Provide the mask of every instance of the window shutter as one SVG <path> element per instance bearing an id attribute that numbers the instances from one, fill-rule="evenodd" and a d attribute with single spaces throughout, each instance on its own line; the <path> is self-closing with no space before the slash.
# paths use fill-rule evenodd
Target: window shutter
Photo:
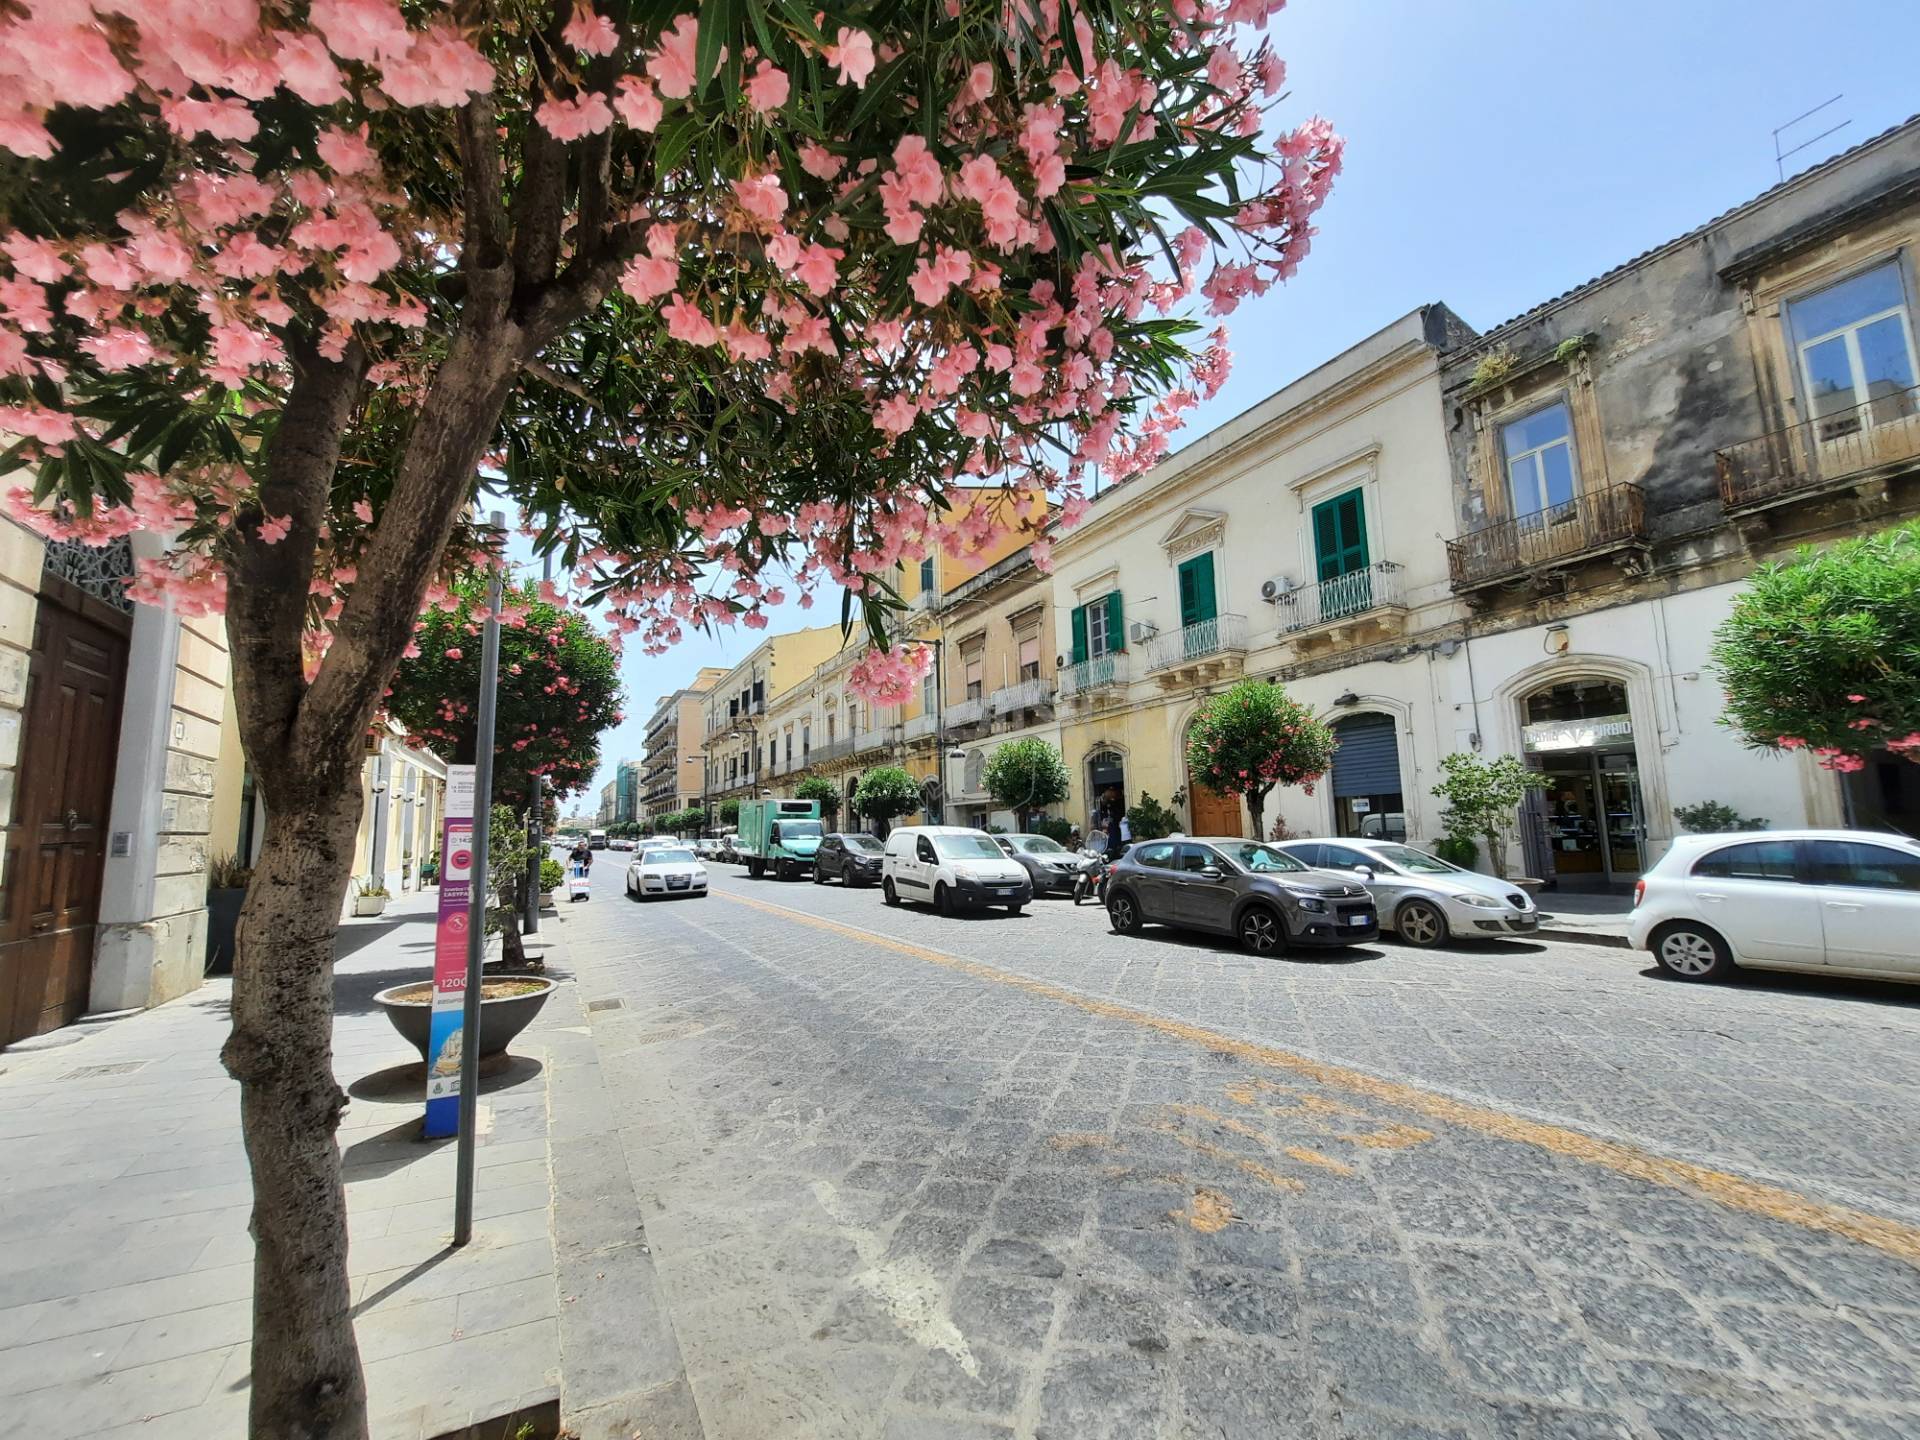
<path id="1" fill-rule="evenodd" d="M 1401 784 L 1395 726 L 1392 716 L 1365 715 L 1338 722 L 1334 728 L 1338 743 L 1333 760 L 1333 794 L 1337 797 L 1368 796 L 1401 792 Z"/>
<path id="2" fill-rule="evenodd" d="M 1075 664 L 1083 663 L 1088 657 L 1088 622 L 1087 607 L 1083 605 L 1075 608 L 1072 612 L 1072 635 L 1071 662 Z"/>
<path id="3" fill-rule="evenodd" d="M 1125 651 L 1126 641 L 1121 591 L 1115 590 L 1106 595 L 1108 640 L 1109 650 L 1115 652 Z"/>

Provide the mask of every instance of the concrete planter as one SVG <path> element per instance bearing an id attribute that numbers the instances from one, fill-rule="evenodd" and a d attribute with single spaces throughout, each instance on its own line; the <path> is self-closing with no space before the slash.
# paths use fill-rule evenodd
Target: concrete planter
<path id="1" fill-rule="evenodd" d="M 233 963 L 237 923 L 246 893 L 245 886 L 209 890 L 207 894 L 207 925 L 205 974 L 231 973 Z"/>
<path id="2" fill-rule="evenodd" d="M 514 976 L 488 976 L 483 983 L 483 997 L 480 1009 L 480 1059 L 503 1055 L 511 1041 L 535 1018 L 557 983 L 544 977 Z M 396 1030 L 426 1060 L 430 1036 L 431 1014 L 431 982 L 413 982 L 379 991 L 374 998 Z M 486 999 L 485 985 L 510 984 L 524 993 Z M 426 998 L 428 1003 L 398 999 L 403 995 Z"/>
<path id="3" fill-rule="evenodd" d="M 357 917 L 373 917 L 383 913 L 389 902 L 389 897 L 385 895 L 355 895 L 353 902 L 353 915 Z"/>

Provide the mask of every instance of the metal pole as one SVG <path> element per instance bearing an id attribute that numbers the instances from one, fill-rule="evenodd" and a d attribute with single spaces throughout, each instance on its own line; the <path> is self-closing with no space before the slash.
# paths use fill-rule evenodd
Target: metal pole
<path id="1" fill-rule="evenodd" d="M 944 825 L 947 817 L 947 797 L 945 789 L 945 777 L 946 759 L 944 751 L 944 663 L 943 642 L 937 639 L 930 642 L 935 651 L 935 681 L 936 723 L 935 768 L 936 793 L 939 797 L 939 807 L 934 823 Z"/>
<path id="2" fill-rule="evenodd" d="M 484 626 L 475 761 L 474 865 L 469 916 L 467 971 L 463 1012 L 463 1034 L 457 1146 L 454 1247 L 464 1246 L 471 1239 L 479 1073 L 482 973 L 490 882 L 490 831 L 500 611 L 503 583 L 501 551 L 496 550 L 491 565 L 487 618 Z M 504 514 L 495 510 L 489 518 L 497 542 L 504 547 Z"/>
<path id="3" fill-rule="evenodd" d="M 532 789 L 532 805 L 528 828 L 530 853 L 526 875 L 524 879 L 525 895 L 522 934 L 537 934 L 540 928 L 539 883 L 540 868 L 545 858 L 544 807 L 545 776 L 534 775 Z"/>

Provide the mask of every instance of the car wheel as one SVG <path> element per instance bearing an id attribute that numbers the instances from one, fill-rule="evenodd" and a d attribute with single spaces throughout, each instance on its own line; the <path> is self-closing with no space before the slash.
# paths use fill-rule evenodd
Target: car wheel
<path id="1" fill-rule="evenodd" d="M 942 882 L 936 885 L 934 897 L 934 906 L 937 912 L 943 916 L 951 915 L 952 911 L 950 895 L 947 886 Z"/>
<path id="2" fill-rule="evenodd" d="M 818 885 L 824 885 L 827 878 L 821 866 L 816 862 L 812 875 L 814 883 Z"/>
<path id="3" fill-rule="evenodd" d="M 1245 911 L 1238 922 L 1237 933 L 1243 948 L 1254 954 L 1276 954 L 1285 949 L 1285 925 L 1280 915 L 1269 907 L 1257 904 Z"/>
<path id="4" fill-rule="evenodd" d="M 892 880 L 889 878 L 883 881 L 883 893 L 884 903 L 890 906 L 899 906 L 901 902 Z"/>
<path id="5" fill-rule="evenodd" d="M 1138 933 L 1141 927 L 1141 918 L 1137 903 L 1131 895 L 1123 890 L 1113 894 L 1107 905 L 1112 930 L 1117 934 L 1130 935 Z"/>
<path id="6" fill-rule="evenodd" d="M 1408 944 L 1421 948 L 1433 948 L 1445 943 L 1449 937 L 1449 927 L 1444 913 L 1431 901 L 1416 899 L 1404 903 L 1395 915 L 1394 925 L 1397 935 Z"/>
<path id="7" fill-rule="evenodd" d="M 1708 980 L 1725 978 L 1735 967 L 1728 947 L 1720 935 L 1705 927 L 1687 921 L 1663 926 L 1654 936 L 1650 947 L 1659 965 L 1670 975 L 1687 980 Z"/>
<path id="8" fill-rule="evenodd" d="M 1015 916 L 1022 914 L 1024 907 L 1023 903 L 1016 902 L 1010 904 L 1006 907 L 1009 914 Z"/>

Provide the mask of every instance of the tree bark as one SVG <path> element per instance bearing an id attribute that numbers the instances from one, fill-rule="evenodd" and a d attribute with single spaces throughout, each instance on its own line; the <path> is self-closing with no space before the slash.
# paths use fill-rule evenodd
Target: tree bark
<path id="1" fill-rule="evenodd" d="M 345 1096 L 332 1076 L 333 944 L 361 808 L 359 787 L 334 783 L 302 805 L 269 811 L 267 833 L 237 929 L 232 1031 L 221 1058 L 240 1084 L 243 1136 L 253 1179 L 254 1205 L 250 1228 L 255 1241 L 250 1435 L 258 1440 L 360 1440 L 367 1435 L 366 1398 L 350 1307 L 345 1206 L 335 1135 Z"/>

